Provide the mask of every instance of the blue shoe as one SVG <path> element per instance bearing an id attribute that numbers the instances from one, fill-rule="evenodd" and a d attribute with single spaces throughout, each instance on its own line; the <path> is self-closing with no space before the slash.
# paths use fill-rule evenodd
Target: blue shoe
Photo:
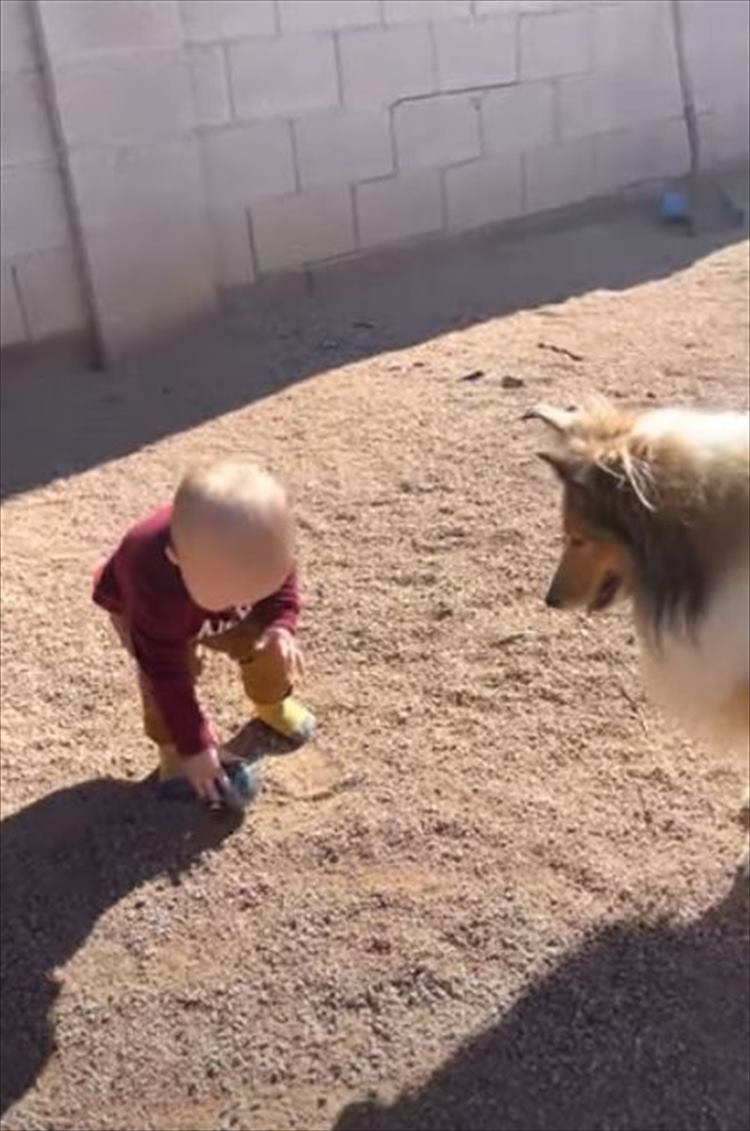
<path id="1" fill-rule="evenodd" d="M 241 761 L 236 761 L 224 767 L 229 783 L 228 787 L 219 786 L 221 794 L 220 804 L 209 803 L 209 807 L 215 810 L 227 809 L 235 813 L 243 813 L 256 797 L 260 787 L 260 778 L 257 768 Z M 184 777 L 175 777 L 157 782 L 157 791 L 160 798 L 169 801 L 193 802 L 197 800 L 194 790 Z"/>

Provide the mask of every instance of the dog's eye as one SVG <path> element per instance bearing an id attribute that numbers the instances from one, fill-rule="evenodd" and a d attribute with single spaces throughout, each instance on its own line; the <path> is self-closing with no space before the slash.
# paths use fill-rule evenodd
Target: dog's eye
<path id="1" fill-rule="evenodd" d="M 572 536 L 569 540 L 569 545 L 573 548 L 581 548 L 585 545 L 585 541 L 582 537 L 578 536 Z"/>

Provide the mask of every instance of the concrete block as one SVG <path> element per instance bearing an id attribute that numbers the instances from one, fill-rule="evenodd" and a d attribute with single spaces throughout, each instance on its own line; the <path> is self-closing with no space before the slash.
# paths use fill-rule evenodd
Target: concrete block
<path id="1" fill-rule="evenodd" d="M 552 84 L 539 82 L 518 84 L 483 94 L 481 100 L 482 131 L 485 153 L 496 154 L 518 152 L 524 149 L 537 148 L 552 143 L 555 139 L 555 92 Z"/>
<path id="2" fill-rule="evenodd" d="M 380 24 L 380 8 L 378 0 L 311 0 L 279 0 L 279 8 L 282 32 L 303 32 L 336 30 L 347 28 Z"/>
<path id="3" fill-rule="evenodd" d="M 3 74 L 0 86 L 0 119 L 1 161 L 3 166 L 54 157 L 54 145 L 40 75 L 36 70 Z"/>
<path id="4" fill-rule="evenodd" d="M 435 22 L 443 20 L 466 19 L 471 18 L 471 7 L 470 0 L 384 0 L 384 15 L 386 24 L 397 24 L 419 22 Z"/>
<path id="5" fill-rule="evenodd" d="M 139 221 L 147 222 L 165 214 L 194 216 L 202 210 L 205 204 L 203 180 L 198 143 L 193 137 L 166 141 L 142 147 L 73 150 L 69 157 L 70 168 L 83 227 L 86 232 L 138 225 Z"/>
<path id="6" fill-rule="evenodd" d="M 269 273 L 302 266 L 308 263 L 336 257 L 354 251 L 356 244 L 351 195 L 348 187 L 325 187 L 307 191 L 298 195 L 260 202 L 251 208 L 252 222 L 259 272 Z"/>
<path id="7" fill-rule="evenodd" d="M 247 118 L 294 115 L 335 106 L 338 102 L 338 81 L 333 38 L 326 36 L 288 36 L 272 41 L 245 41 L 232 44 L 229 49 L 230 73 L 235 109 L 238 116 Z"/>
<path id="8" fill-rule="evenodd" d="M 54 61 L 91 58 L 104 54 L 178 45 L 183 40 L 178 0 L 105 0 L 63 0 L 40 0 L 40 11 L 48 49 Z"/>
<path id="9" fill-rule="evenodd" d="M 3 263 L 0 274 L 0 347 L 5 347 L 19 344 L 28 341 L 28 335 L 18 298 L 11 268 L 9 264 Z"/>
<path id="10" fill-rule="evenodd" d="M 596 4 L 620 3 L 624 0 L 476 0 L 475 5 L 477 16 L 496 13 L 512 11 L 536 13 L 547 13 L 586 8 Z"/>
<path id="11" fill-rule="evenodd" d="M 249 230 L 249 220 L 246 209 L 238 206 L 210 213 L 209 226 L 212 245 L 215 283 L 221 288 L 234 288 L 250 286 L 255 280 L 256 276 L 252 257 Z"/>
<path id="12" fill-rule="evenodd" d="M 19 71 L 36 67 L 38 63 L 36 56 L 30 9 L 28 0 L 1 0 L 0 5 L 0 68 L 3 76 Z"/>
<path id="13" fill-rule="evenodd" d="M 475 14 L 479 17 L 496 14 L 506 14 L 515 12 L 536 14 L 566 11 L 587 8 L 597 4 L 620 3 L 622 0 L 475 0 Z M 635 3 L 642 0 L 634 0 Z"/>
<path id="14" fill-rule="evenodd" d="M 673 69 L 675 65 L 674 47 L 669 5 L 659 0 L 633 0 L 621 6 L 596 4 L 592 9 L 592 25 L 594 66 L 597 72 L 606 72 L 636 69 L 640 71 L 658 65 Z"/>
<path id="15" fill-rule="evenodd" d="M 652 67 L 647 73 L 639 72 L 620 76 L 619 80 L 612 85 L 617 108 L 617 115 L 626 124 L 637 124 L 638 122 L 657 121 L 684 115 L 681 91 L 676 66 Z M 747 88 L 743 93 L 743 97 L 747 97 Z"/>
<path id="16" fill-rule="evenodd" d="M 741 45 L 719 58 L 714 57 L 702 52 L 691 67 L 695 100 L 699 113 L 722 111 L 728 110 L 740 103 L 748 97 L 748 73 L 750 69 L 750 62 L 745 55 Z"/>
<path id="17" fill-rule="evenodd" d="M 520 11 L 531 13 L 550 13 L 589 8 L 597 4 L 621 3 L 621 0 L 520 0 Z M 635 0 L 635 2 L 642 2 L 642 0 Z"/>
<path id="18" fill-rule="evenodd" d="M 602 133 L 622 128 L 630 123 L 623 120 L 620 93 L 620 88 L 624 90 L 631 84 L 627 76 L 621 76 L 592 74 L 565 79 L 558 84 L 560 134 L 563 140 L 585 137 L 597 133 Z"/>
<path id="19" fill-rule="evenodd" d="M 475 15 L 480 18 L 487 16 L 513 14 L 521 11 L 522 5 L 520 0 L 475 0 Z"/>
<path id="20" fill-rule="evenodd" d="M 586 9 L 546 14 L 529 13 L 522 16 L 520 32 L 520 72 L 522 80 L 553 78 L 588 72 L 592 66 L 592 32 L 590 14 Z"/>
<path id="21" fill-rule="evenodd" d="M 444 171 L 448 228 L 451 230 L 465 230 L 503 221 L 521 215 L 523 210 L 523 184 L 520 154 L 507 154 L 502 157 L 482 160 Z"/>
<path id="22" fill-rule="evenodd" d="M 48 337 L 85 331 L 87 324 L 87 317 L 78 269 L 72 250 L 68 248 L 57 248 L 20 259 L 17 265 L 18 284 L 32 341 L 39 342 Z"/>
<path id="23" fill-rule="evenodd" d="M 699 127 L 702 151 L 705 161 L 709 166 L 731 161 L 746 156 L 750 147 L 750 107 L 745 103 L 728 110 L 717 111 L 702 115 L 699 120 Z"/>
<path id="24" fill-rule="evenodd" d="M 474 88 L 483 86 L 513 82 L 517 76 L 517 21 L 515 16 L 500 16 L 479 21 L 438 24 L 434 29 L 439 82 L 442 90 Z"/>
<path id="25" fill-rule="evenodd" d="M 64 135 L 69 146 L 139 144 L 166 137 L 189 133 L 193 123 L 192 94 L 187 64 L 181 52 L 155 51 L 124 56 L 111 56 L 105 60 L 67 65 L 56 70 L 56 88 Z"/>
<path id="26" fill-rule="evenodd" d="M 658 120 L 664 120 L 681 115 L 681 97 L 675 69 L 655 68 L 616 70 L 604 75 L 594 74 L 564 79 L 559 84 L 560 133 L 564 140 L 608 132 Z"/>
<path id="27" fill-rule="evenodd" d="M 11 167 L 2 170 L 0 196 L 0 245 L 4 259 L 12 259 L 26 254 L 68 245 L 70 236 L 61 180 L 58 169 L 51 164 L 41 165 L 34 164 Z"/>
<path id="28" fill-rule="evenodd" d="M 738 51 L 747 56 L 750 46 L 750 7 L 739 0 L 688 0 L 683 4 L 686 47 L 691 59 L 702 53 L 715 57 Z"/>
<path id="29" fill-rule="evenodd" d="M 404 169 L 441 166 L 468 160 L 478 156 L 480 151 L 479 99 L 475 96 L 466 94 L 440 96 L 402 103 L 395 108 L 393 117 L 398 167 Z"/>
<path id="30" fill-rule="evenodd" d="M 395 169 L 388 115 L 386 111 L 335 111 L 301 118 L 294 123 L 297 163 L 302 186 L 354 183 L 390 174 Z"/>
<path id="31" fill-rule="evenodd" d="M 531 213 L 559 207 L 581 201 L 593 195 L 596 190 L 593 156 L 593 141 L 589 138 L 551 145 L 524 153 L 525 195 L 525 210 Z"/>
<path id="32" fill-rule="evenodd" d="M 223 45 L 218 44 L 196 45 L 188 49 L 188 60 L 193 94 L 196 125 L 200 127 L 225 124 L 231 117 L 231 109 L 228 78 Z"/>
<path id="33" fill-rule="evenodd" d="M 643 181 L 680 175 L 688 171 L 689 157 L 684 121 L 678 120 L 647 124 L 594 137 L 594 167 L 596 191 L 603 194 Z"/>
<path id="34" fill-rule="evenodd" d="M 186 36 L 189 42 L 229 41 L 240 38 L 256 36 L 273 36 L 276 32 L 276 22 L 273 0 L 181 0 L 183 22 Z"/>
<path id="35" fill-rule="evenodd" d="M 436 89 L 431 38 L 428 26 L 407 26 L 403 27 L 346 32 L 340 35 L 339 45 L 345 105 L 355 108 L 369 108 L 389 106 L 401 99 L 429 93 Z"/>
<path id="36" fill-rule="evenodd" d="M 748 100 L 748 72 L 750 68 L 750 5 L 732 0 L 715 0 L 713 4 L 693 1 L 684 5 L 686 52 L 693 82 L 696 104 L 700 111 L 728 110 Z"/>
<path id="37" fill-rule="evenodd" d="M 420 170 L 402 174 L 397 177 L 358 186 L 356 190 L 356 201 L 361 246 L 366 249 L 434 233 L 443 229 L 443 210 L 440 174 L 432 170 Z"/>
<path id="38" fill-rule="evenodd" d="M 175 220 L 167 215 L 137 225 L 91 234 L 87 240 L 87 250 L 105 335 L 116 356 L 154 335 L 166 332 L 214 305 L 216 296 L 212 275 L 211 250 L 203 215 Z"/>
<path id="39" fill-rule="evenodd" d="M 293 192 L 295 187 L 294 163 L 290 128 L 289 123 L 282 121 L 248 123 L 208 132 L 201 139 L 203 154 L 207 196 L 210 209 L 221 210 L 236 205 L 244 205 L 253 201 Z"/>

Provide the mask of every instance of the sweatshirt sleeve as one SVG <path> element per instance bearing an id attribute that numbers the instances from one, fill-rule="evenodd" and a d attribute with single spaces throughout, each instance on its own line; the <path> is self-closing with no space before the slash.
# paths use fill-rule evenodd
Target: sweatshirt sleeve
<path id="1" fill-rule="evenodd" d="M 301 601 L 297 573 L 294 569 L 279 590 L 275 593 L 256 604 L 253 608 L 251 617 L 262 632 L 274 627 L 284 628 L 293 633 L 296 631 L 301 608 Z"/>
<path id="2" fill-rule="evenodd" d="M 202 752 L 214 744 L 215 740 L 209 724 L 198 702 L 192 669 L 189 643 L 180 635 L 172 635 L 159 628 L 140 612 L 131 618 L 128 626 L 134 655 L 142 675 L 148 683 L 150 693 L 177 750 L 182 756 L 191 756 Z"/>

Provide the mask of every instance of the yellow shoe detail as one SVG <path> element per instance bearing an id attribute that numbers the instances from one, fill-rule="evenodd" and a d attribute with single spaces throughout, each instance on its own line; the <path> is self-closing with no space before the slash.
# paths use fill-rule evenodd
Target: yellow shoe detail
<path id="1" fill-rule="evenodd" d="M 293 740 L 303 742 L 311 738 L 315 729 L 315 721 L 311 712 L 296 700 L 290 696 L 281 701 L 273 704 L 255 704 L 256 716 L 267 726 L 284 737 Z"/>

